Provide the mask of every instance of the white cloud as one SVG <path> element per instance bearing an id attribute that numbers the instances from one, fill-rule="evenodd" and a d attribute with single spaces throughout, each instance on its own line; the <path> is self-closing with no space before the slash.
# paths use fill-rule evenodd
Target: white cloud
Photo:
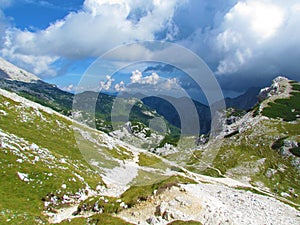
<path id="1" fill-rule="evenodd" d="M 63 87 L 60 88 L 63 90 L 69 92 L 74 92 L 76 87 L 75 88 L 74 84 L 70 84 L 70 85 Z"/>
<path id="2" fill-rule="evenodd" d="M 163 88 L 167 89 L 165 90 L 170 90 L 176 87 L 180 87 L 179 86 L 178 82 L 176 78 L 168 78 L 168 80 L 167 78 L 163 84 Z"/>
<path id="3" fill-rule="evenodd" d="M 268 85 L 271 79 L 279 74 L 283 74 L 292 79 L 300 80 L 300 64 L 297 62 L 300 57 L 300 29 L 298 29 L 300 18 L 300 5 L 298 0 L 283 1 L 279 0 L 244 0 L 218 1 L 221 5 L 226 4 L 227 9 L 214 5 L 216 1 L 212 1 L 198 0 L 198 8 L 201 3 L 206 1 L 206 8 L 210 8 L 214 13 L 207 17 L 208 22 L 202 26 L 198 22 L 198 27 L 193 26 L 193 31 L 187 29 L 192 22 L 184 22 L 185 27 L 179 26 L 181 33 L 189 31 L 189 36 L 185 39 L 180 41 L 179 43 L 191 49 L 199 54 L 216 74 L 223 88 L 230 88 L 242 91 L 251 86 L 264 85 Z M 194 14 L 190 16 L 186 14 L 181 15 L 180 19 L 197 17 L 197 12 L 196 8 Z M 198 17 L 202 18 L 208 15 L 204 13 Z M 189 12 L 193 12 L 190 8 Z"/>
<path id="4" fill-rule="evenodd" d="M 126 90 L 126 87 L 124 81 L 120 81 L 122 82 L 116 84 L 115 87 L 114 87 L 117 92 L 121 92 Z"/>
<path id="5" fill-rule="evenodd" d="M 111 76 L 107 75 L 106 77 L 106 81 L 100 81 L 100 90 L 107 90 L 105 91 L 109 90 L 112 85 L 112 84 L 114 81 L 114 80 Z"/>
<path id="6" fill-rule="evenodd" d="M 105 55 L 105 59 L 110 60 L 120 61 L 124 61 L 126 63 L 131 62 L 129 63 L 138 62 L 142 59 L 147 60 L 151 60 L 153 56 L 154 55 L 152 51 L 147 48 L 140 43 L 134 43 L 136 44 L 125 45 L 121 47 L 117 48 Z"/>
<path id="7" fill-rule="evenodd" d="M 95 57 L 116 46 L 137 41 L 160 39 L 166 38 L 174 41 L 194 50 L 212 66 L 220 79 L 252 79 L 257 81 L 257 77 L 270 79 L 270 75 L 275 77 L 278 73 L 288 75 L 294 74 L 299 78 L 300 65 L 297 61 L 300 57 L 299 43 L 300 37 L 299 23 L 300 19 L 300 7 L 299 0 L 282 1 L 278 0 L 236 0 L 222 1 L 190 0 L 188 5 L 181 6 L 189 0 L 85 0 L 81 10 L 71 13 L 61 20 L 53 22 L 47 29 L 32 32 L 2 25 L 5 17 L 1 11 L 2 6 L 8 7 L 14 0 L 0 0 L 0 38 L 4 38 L 0 46 L 0 55 L 37 74 L 45 74 L 54 76 L 56 72 L 51 66 L 59 59 L 83 59 L 87 57 Z M 181 61 L 176 52 L 170 55 L 170 51 L 158 50 L 154 51 L 142 45 L 136 45 L 122 48 L 111 57 L 130 62 L 142 59 L 151 59 L 158 55 L 167 54 L 163 57 L 172 57 Z M 154 75 L 150 75 L 147 80 L 137 74 L 136 79 L 144 79 L 143 82 L 153 83 L 156 79 Z"/>
<path id="8" fill-rule="evenodd" d="M 234 22 L 238 26 L 242 25 L 246 25 L 248 30 L 250 28 L 254 35 L 264 40 L 271 37 L 276 34 L 279 28 L 282 26 L 285 15 L 284 10 L 279 6 L 269 1 L 263 1 L 251 0 L 253 1 L 238 2 L 230 11 L 225 17 L 225 23 L 233 24 Z"/>
<path id="9" fill-rule="evenodd" d="M 156 73 L 155 72 L 148 76 L 143 77 L 142 73 L 138 70 L 134 71 L 133 70 L 131 77 L 130 76 L 131 83 L 135 84 L 135 83 L 139 84 L 156 85 L 158 82 L 160 78 L 158 74 Z"/>
<path id="10" fill-rule="evenodd" d="M 218 34 L 217 39 L 218 47 L 225 56 L 220 62 L 217 72 L 219 74 L 224 74 L 237 72 L 240 68 L 252 58 L 262 46 L 279 32 L 284 20 L 286 12 L 276 4 L 269 1 L 265 1 L 247 0 L 248 1 L 239 2 L 226 14 L 222 26 L 224 30 Z"/>
<path id="11" fill-rule="evenodd" d="M 154 72 L 155 73 L 153 73 L 150 75 L 145 77 L 141 80 L 142 84 L 147 84 L 156 85 L 158 82 L 160 78 L 158 74 Z"/>
<path id="12" fill-rule="evenodd" d="M 48 58 L 44 62 L 48 60 L 50 64 L 60 58 L 73 59 L 81 59 L 87 57 L 96 57 L 101 55 L 108 50 L 122 44 L 136 41 L 151 40 L 155 39 L 155 34 L 167 28 L 169 22 L 172 18 L 177 6 L 183 1 L 177 0 L 171 0 L 167 1 L 155 0 L 140 1 L 132 0 L 84 0 L 83 9 L 77 12 L 72 12 L 63 19 L 55 22 L 46 29 L 35 32 L 23 31 L 16 28 L 11 28 L 6 31 L 5 40 L 3 44 L 3 48 L 0 52 L 4 57 L 11 59 L 18 63 L 28 64 L 30 60 L 34 64 L 26 67 L 30 69 L 32 65 L 37 73 L 47 73 L 47 69 L 51 69 L 48 63 L 48 68 L 36 64 L 36 58 Z M 144 10 L 143 6 L 147 6 L 147 10 L 137 20 L 133 21 L 129 19 L 130 15 L 134 14 L 137 9 Z M 27 61 L 22 61 L 25 57 Z"/>
<path id="13" fill-rule="evenodd" d="M 284 2 L 277 0 L 265 0 L 261 1 L 255 0 L 247 0 L 245 1 L 240 1 L 225 15 L 224 20 L 220 26 L 211 33 L 216 33 L 215 38 L 217 45 L 215 46 L 216 54 L 219 55 L 219 65 L 216 72 L 220 75 L 241 74 L 245 76 L 250 76 L 256 73 L 262 75 L 271 74 L 274 76 L 281 72 L 288 72 L 297 71 L 292 69 L 297 64 L 294 59 L 287 60 L 285 56 L 290 54 L 300 56 L 300 52 L 295 48 L 299 46 L 300 30 L 296 21 L 300 22 L 300 15 L 297 9 L 299 5 L 295 0 Z M 286 69 L 290 66 L 290 70 Z"/>
<path id="14" fill-rule="evenodd" d="M 134 71 L 133 70 L 131 77 L 130 76 L 131 83 L 139 83 L 142 78 L 142 72 L 141 72 L 138 70 Z"/>
<path id="15" fill-rule="evenodd" d="M 130 7 L 129 6 L 128 1 L 122 0 L 85 0 L 84 4 L 84 8 L 88 11 L 90 11 L 93 16 L 97 16 L 98 15 L 102 16 L 104 15 L 122 17 L 122 18 L 127 17 L 130 11 Z M 110 10 L 113 8 L 115 10 Z"/>

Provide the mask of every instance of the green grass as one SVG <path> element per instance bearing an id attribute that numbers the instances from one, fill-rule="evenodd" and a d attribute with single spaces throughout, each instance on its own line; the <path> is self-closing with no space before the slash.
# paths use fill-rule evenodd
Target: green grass
<path id="1" fill-rule="evenodd" d="M 219 178 L 224 178 L 224 176 L 220 175 L 215 169 L 209 168 L 207 168 L 203 171 L 201 171 L 201 174 L 208 176 Z"/>
<path id="2" fill-rule="evenodd" d="M 133 153 L 129 151 L 129 150 L 121 146 L 115 146 L 117 147 L 110 151 L 110 152 L 113 156 L 113 157 L 117 158 L 121 160 L 128 160 L 133 159 Z"/>
<path id="3" fill-rule="evenodd" d="M 297 119 L 297 115 L 300 115 L 300 103 L 299 105 L 300 99 L 300 85 L 298 84 L 292 84 L 292 89 L 294 90 L 290 93 L 291 97 L 287 99 L 278 99 L 273 102 L 268 103 L 268 107 L 264 108 L 262 112 L 262 115 L 272 118 L 281 118 L 285 121 L 293 121 Z"/>
<path id="4" fill-rule="evenodd" d="M 122 207 L 121 207 L 119 202 L 117 202 L 118 198 L 103 196 L 97 196 L 95 197 L 91 197 L 87 199 L 84 201 L 82 201 L 78 207 L 78 211 L 80 212 L 87 211 L 93 211 L 93 209 L 96 203 L 98 204 L 99 209 L 101 208 L 103 213 L 110 214 L 115 214 L 122 210 Z"/>
<path id="5" fill-rule="evenodd" d="M 253 107 L 252 112 L 253 110 L 253 117 L 255 117 L 259 115 L 259 110 L 260 104 L 258 103 Z"/>
<path id="6" fill-rule="evenodd" d="M 61 225 L 70 225 L 68 224 L 75 225 L 131 225 L 131 223 L 129 223 L 119 218 L 113 216 L 109 214 L 97 214 L 87 218 L 77 218 L 70 221 L 64 221 L 58 224 Z"/>
<path id="7" fill-rule="evenodd" d="M 178 142 L 180 139 L 180 130 L 179 132 L 177 127 L 177 130 L 175 127 L 171 126 L 170 128 L 171 132 L 169 134 L 165 135 L 164 139 L 160 142 L 157 148 L 159 148 L 163 147 L 166 143 L 170 144 L 174 146 L 177 146 Z"/>
<path id="8" fill-rule="evenodd" d="M 284 158 L 275 150 L 283 146 L 283 141 L 287 138 L 299 141 L 300 127 L 299 122 L 291 123 L 273 120 L 263 120 L 245 132 L 236 135 L 236 140 L 224 139 L 220 147 L 217 155 L 212 164 L 212 166 L 220 170 L 222 174 L 225 174 L 236 179 L 242 179 L 246 177 L 250 179 L 250 183 L 255 186 L 259 183 L 263 185 L 275 194 L 280 195 L 282 191 L 288 193 L 290 188 L 294 189 L 296 194 L 300 195 L 300 185 L 299 187 L 300 177 L 299 170 L 291 164 L 291 158 Z M 203 171 L 197 171 L 197 161 L 192 157 L 190 163 L 187 168 L 206 175 L 214 176 L 218 176 L 215 170 L 209 168 Z M 298 204 L 300 203 L 300 199 L 292 197 L 288 200 Z M 275 174 L 268 176 L 270 169 L 274 170 Z M 197 156 L 201 159 L 202 156 L 201 151 Z M 297 148 L 294 153 L 298 152 L 300 150 Z"/>
<path id="9" fill-rule="evenodd" d="M 145 201 L 152 195 L 153 195 L 154 190 L 158 190 L 157 191 L 158 194 L 171 187 L 179 184 L 180 183 L 195 183 L 195 181 L 181 176 L 172 176 L 170 177 L 165 179 L 161 181 L 159 181 L 153 184 L 147 185 L 141 186 L 143 185 L 136 186 L 132 186 L 121 195 L 122 200 L 130 207 L 134 206 L 136 204 L 141 201 Z"/>
<path id="10" fill-rule="evenodd" d="M 64 194 L 70 195 L 80 190 L 85 188 L 87 183 L 92 188 L 104 184 L 99 174 L 93 170 L 83 157 L 78 148 L 71 127 L 71 122 L 54 114 L 49 114 L 42 112 L 37 113 L 34 109 L 23 107 L 17 103 L 0 95 L 0 110 L 3 110 L 8 114 L 0 117 L 0 129 L 6 132 L 17 136 L 14 144 L 10 147 L 0 148 L 0 193 L 1 197 L 0 208 L 0 224 L 37 224 L 37 221 L 46 221 L 46 217 L 41 213 L 44 209 L 44 204 L 43 200 L 47 200 L 49 195 L 55 195 L 58 199 L 58 205 L 53 207 L 61 207 L 61 201 Z M 28 182 L 21 181 L 18 176 L 17 172 L 27 173 L 32 181 Z M 37 144 L 42 152 L 38 153 L 29 148 L 32 142 Z M 17 162 L 17 159 L 26 157 L 29 161 Z M 83 182 L 76 177 L 75 173 L 82 177 L 86 183 Z M 36 156 L 41 159 L 33 164 L 32 161 Z M 62 189 L 62 184 L 66 184 L 66 189 Z M 42 157 L 45 153 L 50 154 L 43 158 Z M 4 102 L 10 105 L 5 107 Z M 22 122 L 23 117 L 27 119 Z M 19 140 L 17 137 L 23 137 Z M 53 176 L 49 176 L 50 172 Z M 46 158 L 51 156 L 53 158 Z"/>
<path id="11" fill-rule="evenodd" d="M 13 150 L 1 148 L 0 157 L 0 176 L 1 180 L 0 191 L 1 196 L 6 196 L 0 203 L 0 224 L 10 223 L 17 224 L 19 220 L 24 224 L 36 224 L 39 220 L 47 225 L 47 217 L 42 213 L 45 209 L 43 201 L 49 201 L 51 195 L 57 196 L 58 201 L 57 205 L 49 205 L 53 209 L 64 207 L 61 202 L 64 194 L 71 195 L 80 190 L 85 188 L 87 184 L 93 189 L 98 185 L 104 185 L 100 175 L 85 161 L 92 159 L 99 163 L 101 168 L 113 168 L 119 165 L 116 160 L 126 160 L 134 158 L 132 152 L 122 146 L 117 145 L 110 149 L 104 146 L 100 148 L 96 143 L 103 143 L 101 134 L 83 126 L 78 125 L 79 129 L 89 133 L 91 139 L 95 139 L 94 143 L 85 138 L 76 130 L 75 138 L 71 122 L 54 114 L 49 114 L 24 106 L 0 95 L 0 110 L 4 110 L 8 114 L 0 117 L 0 129 L 7 132 L 23 138 L 19 143 L 24 147 L 33 143 L 37 144 L 39 148 L 49 152 L 54 158 L 42 160 L 34 164 L 30 162 L 17 163 L 18 157 Z M 167 177 L 162 174 L 140 170 L 137 178 L 132 183 L 133 187 L 129 188 L 121 197 L 124 202 L 132 206 L 141 200 L 145 200 L 156 190 L 162 191 L 176 184 L 194 182 L 183 177 Z M 121 209 L 115 198 L 106 198 L 109 202 L 104 202 L 98 197 L 93 197 L 81 203 L 79 208 L 86 204 L 88 210 L 97 202 L 104 212 L 104 216 L 96 216 L 89 219 L 75 219 L 70 222 L 73 224 L 129 224 L 114 217 L 107 215 L 116 213 Z M 160 169 L 168 169 L 167 165 L 159 158 L 142 152 L 139 157 L 139 165 Z M 29 175 L 33 180 L 27 183 L 19 179 L 17 175 L 18 171 Z M 26 150 L 22 152 L 30 161 L 37 155 L 30 150 Z M 152 182 L 147 185 L 141 186 L 138 184 L 144 183 L 145 179 Z M 77 177 L 75 173 L 84 178 L 84 183 Z M 10 106 L 5 106 L 2 102 L 7 102 Z M 66 184 L 66 189 L 62 189 L 62 184 Z M 70 224 L 66 221 L 60 224 Z M 98 148 L 97 155 L 94 148 Z M 21 118 L 27 118 L 23 122 Z M 90 223 L 95 219 L 96 223 Z"/>
<path id="12" fill-rule="evenodd" d="M 293 83 L 292 85 L 292 89 L 296 91 L 300 91 L 300 84 L 298 83 Z"/>
<path id="13" fill-rule="evenodd" d="M 140 153 L 139 156 L 139 160 L 138 165 L 140 166 L 156 168 L 162 168 L 166 169 L 167 167 L 163 161 L 159 158 L 153 155 L 149 156 L 151 155 L 144 153 Z"/>

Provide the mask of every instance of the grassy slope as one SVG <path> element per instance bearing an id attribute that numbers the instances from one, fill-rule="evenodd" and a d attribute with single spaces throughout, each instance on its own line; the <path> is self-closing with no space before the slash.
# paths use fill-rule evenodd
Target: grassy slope
<path id="1" fill-rule="evenodd" d="M 261 113 L 271 118 L 276 117 L 273 119 L 261 119 L 259 123 L 249 128 L 244 132 L 236 134 L 231 137 L 222 139 L 217 156 L 213 161 L 211 166 L 219 170 L 224 175 L 248 182 L 256 186 L 263 187 L 267 190 L 279 196 L 284 192 L 292 196 L 286 198 L 298 204 L 300 204 L 300 198 L 292 195 L 289 190 L 293 188 L 296 195 L 300 195 L 300 170 L 291 164 L 293 158 L 289 157 L 282 157 L 277 151 L 271 148 L 281 138 L 300 142 L 300 121 L 296 119 L 295 115 L 292 109 L 298 110 L 300 101 L 294 99 L 298 97 L 299 88 L 299 84 L 293 83 L 292 97 L 289 99 L 284 99 L 276 100 L 276 106 L 274 109 L 272 104 Z M 207 175 L 219 177 L 220 175 L 217 170 L 208 167 L 205 171 L 197 170 L 201 164 L 197 158 L 202 159 L 203 150 L 193 152 L 197 157 L 191 156 L 187 161 L 187 168 L 200 173 Z M 210 148 L 213 149 L 215 145 L 212 144 L 208 146 L 208 153 Z M 284 111 L 291 112 L 291 114 L 285 114 Z M 266 112 L 272 112 L 271 114 Z"/>
<path id="2" fill-rule="evenodd" d="M 268 104 L 269 106 L 263 109 L 262 114 L 263 115 L 272 118 L 281 118 L 285 121 L 293 121 L 297 119 L 297 115 L 300 115 L 300 84 L 295 83 L 291 83 L 293 91 L 289 94 L 291 94 L 290 98 L 286 99 L 278 99 Z"/>
<path id="3" fill-rule="evenodd" d="M 44 206 L 42 199 L 47 199 L 47 195 L 52 193 L 59 197 L 65 194 L 69 195 L 83 189 L 88 185 L 92 188 L 103 183 L 100 175 L 91 168 L 86 162 L 76 144 L 70 121 L 56 115 L 45 113 L 35 109 L 26 107 L 0 95 L 0 129 L 6 133 L 10 134 L 7 141 L 2 135 L 0 140 L 11 145 L 1 145 L 0 165 L 1 171 L 0 195 L 7 198 L 1 198 L 0 207 L 0 224 L 8 223 L 15 224 L 28 224 L 47 223 L 47 219 L 42 213 Z M 269 188 L 271 192 L 279 194 L 293 188 L 296 194 L 300 195 L 300 174 L 290 163 L 290 159 L 281 158 L 271 147 L 275 141 L 282 137 L 288 137 L 299 142 L 299 121 L 289 122 L 276 119 L 273 120 L 263 120 L 258 124 L 244 132 L 223 140 L 220 150 L 212 166 L 219 169 L 224 175 L 240 179 L 249 178 L 251 183 L 258 186 L 262 184 Z M 156 173 L 141 169 L 128 190 L 122 196 L 122 201 L 131 206 L 142 200 L 147 199 L 156 189 L 163 189 L 171 185 L 194 181 L 174 177 L 170 178 L 162 173 L 156 172 L 168 167 L 162 163 L 159 158 L 152 158 L 149 154 L 144 153 L 139 156 L 139 165 L 143 167 L 155 167 Z M 95 159 L 104 167 L 114 167 L 118 166 L 117 160 L 129 160 L 133 158 L 132 153 L 122 146 L 115 146 L 111 149 L 103 146 L 100 153 L 107 157 L 101 157 Z M 102 224 L 106 222 L 110 224 L 128 224 L 114 217 L 103 215 L 97 215 L 90 219 L 96 223 Z M 84 146 L 88 158 L 95 158 L 94 152 L 95 144 L 83 137 L 79 145 Z M 98 133 L 86 128 L 78 127 L 78 129 L 88 132 L 93 139 L 104 143 Z M 188 168 L 197 172 L 197 161 L 194 157 L 190 156 Z M 19 179 L 17 172 L 27 173 L 32 181 L 24 182 Z M 71 224 L 88 224 L 87 219 L 73 219 Z M 217 175 L 214 170 L 207 170 L 203 172 L 210 175 Z M 114 206 L 109 205 L 107 213 L 114 213 Z M 289 200 L 300 203 L 298 198 L 291 197 Z M 40 151 L 31 149 L 34 142 Z M 270 169 L 276 172 L 272 175 L 267 175 Z M 85 178 L 83 183 L 75 174 Z M 40 157 L 39 161 L 33 162 L 36 156 Z M 16 161 L 21 158 L 26 160 L 21 163 Z M 202 152 L 195 152 L 200 159 Z M 152 181 L 145 185 L 145 179 Z M 66 184 L 67 188 L 63 189 L 61 184 Z M 58 205 L 53 207 L 62 207 L 58 201 Z M 42 153 L 47 153 L 43 159 Z M 293 85 L 297 92 L 297 85 Z M 68 224 L 67 220 L 61 224 Z"/>
<path id="4" fill-rule="evenodd" d="M 0 88 L 13 92 L 32 101 L 51 108 L 56 111 L 65 115 L 70 116 L 72 111 L 74 94 L 69 93 L 61 90 L 55 86 L 39 80 L 37 83 L 28 83 L 17 81 L 13 81 L 4 79 L 0 79 Z M 81 99 L 84 104 L 85 98 L 89 99 L 98 96 L 97 102 L 95 108 L 95 124 L 97 129 L 106 132 L 114 131 L 111 120 L 111 109 L 117 98 L 100 92 L 99 94 L 91 92 L 85 92 L 76 96 L 77 101 Z M 141 122 L 145 128 L 149 125 L 149 121 L 155 117 L 159 116 L 155 111 L 144 104 L 139 100 L 132 108 L 130 112 L 129 118 L 131 122 Z M 127 118 L 128 108 L 132 99 L 118 98 L 117 101 L 119 101 L 118 106 L 119 106 L 117 114 L 115 117 L 115 121 L 122 121 Z M 180 130 L 176 127 L 165 121 L 167 126 L 171 132 L 159 145 L 162 146 L 166 143 L 176 144 L 179 138 Z M 114 129 L 118 125 L 114 124 Z M 144 113 L 146 112 L 151 112 L 151 114 Z M 159 144 L 155 143 L 155 147 Z"/>
<path id="5" fill-rule="evenodd" d="M 43 201 L 49 201 L 51 194 L 58 198 L 57 205 L 50 205 L 47 209 L 57 209 L 69 205 L 62 202 L 63 194 L 70 196 L 79 191 L 85 192 L 87 186 L 95 190 L 97 185 L 104 185 L 101 176 L 102 170 L 95 171 L 85 160 L 92 159 L 99 163 L 101 168 L 114 168 L 120 166 L 120 162 L 133 159 L 133 153 L 124 146 L 113 144 L 111 149 L 108 142 L 97 131 L 78 125 L 76 129 L 77 143 L 75 139 L 71 121 L 55 114 L 50 114 L 14 101 L 10 99 L 0 95 L 0 139 L 1 143 L 0 152 L 0 175 L 1 179 L 0 188 L 1 199 L 0 206 L 0 224 L 8 223 L 13 224 L 27 224 L 48 223 L 47 218 L 42 212 L 46 209 Z M 167 184 L 173 185 L 177 182 L 182 182 L 182 178 L 172 178 L 168 179 L 169 175 L 163 175 L 168 166 L 158 158 L 146 153 L 141 153 L 139 165 L 143 168 L 138 172 L 138 176 L 131 182 L 132 188 L 122 195 L 124 201 L 133 205 L 143 198 L 144 194 L 151 195 L 154 189 Z M 96 221 L 96 224 L 103 224 L 106 220 L 111 224 L 128 224 L 115 217 L 95 215 L 90 221 Z M 18 172 L 28 174 L 29 182 L 25 182 L 18 177 Z M 73 219 L 72 224 L 88 223 L 86 219 Z M 87 137 L 79 136 L 83 133 L 88 134 Z M 105 213 L 115 213 L 106 205 L 110 209 Z M 84 148 L 85 158 L 81 155 Z M 156 169 L 150 172 L 148 168 Z M 80 152 L 77 144 L 82 148 Z M 142 189 L 142 196 L 138 195 Z M 149 181 L 146 185 L 145 178 Z M 67 185 L 65 190 L 63 184 Z M 67 224 L 67 221 L 61 224 Z"/>
<path id="6" fill-rule="evenodd" d="M 29 224 L 37 220 L 45 221 L 45 217 L 41 213 L 44 208 L 44 204 L 42 199 L 47 199 L 47 195 L 52 194 L 59 196 L 74 193 L 89 186 L 94 189 L 98 184 L 103 184 L 101 177 L 94 171 L 90 167 L 83 158 L 79 150 L 76 146 L 75 140 L 70 128 L 71 122 L 53 114 L 52 115 L 38 111 L 34 109 L 25 107 L 17 103 L 0 95 L 0 109 L 6 113 L 0 117 L 0 129 L 9 134 L 6 141 L 2 136 L 1 143 L 1 159 L 0 164 L 1 172 L 0 195 L 6 197 L 1 199 L 0 208 L 1 208 L 0 223 L 2 224 L 8 221 L 15 225 L 19 220 Z M 17 172 L 27 173 L 32 181 L 25 182 L 18 178 Z M 85 179 L 83 183 L 78 177 L 78 175 Z M 66 189 L 61 188 L 63 184 L 66 184 Z M 38 161 L 33 160 L 37 157 Z"/>
<path id="7" fill-rule="evenodd" d="M 109 214 L 97 214 L 88 218 L 82 218 L 74 219 L 70 221 L 64 221 L 59 224 L 62 225 L 66 225 L 70 224 L 75 225 L 84 225 L 88 224 L 99 225 L 109 224 L 110 225 L 130 225 L 131 223 L 126 222 L 119 218 L 113 216 Z"/>
<path id="8" fill-rule="evenodd" d="M 64 194 L 70 196 L 80 191 L 84 192 L 87 186 L 95 190 L 97 185 L 104 185 L 101 176 L 86 162 L 77 146 L 74 136 L 71 121 L 58 116 L 55 114 L 49 114 L 33 108 L 29 108 L 20 103 L 15 102 L 5 97 L 0 96 L 0 128 L 2 133 L 1 137 L 0 178 L 1 176 L 0 191 L 1 198 L 0 207 L 0 224 L 8 223 L 13 224 L 28 224 L 47 223 L 47 218 L 42 212 L 46 209 L 44 206 L 44 201 L 49 201 L 49 196 L 53 194 L 58 197 L 58 204 L 49 206 L 53 209 L 64 207 L 62 203 L 61 199 Z M 123 147 L 116 145 L 112 150 L 102 146 L 102 153 L 106 157 L 101 157 L 97 160 L 105 165 L 118 166 L 117 160 L 127 160 L 132 158 L 132 153 Z M 114 224 L 121 224 L 119 219 L 113 217 L 95 216 L 90 221 L 98 221 L 98 225 L 103 221 L 108 221 Z M 82 138 L 80 145 L 91 151 L 91 157 L 95 156 L 95 143 Z M 101 141 L 101 138 L 97 132 L 90 129 L 78 126 L 81 131 L 88 132 L 90 136 Z M 18 172 L 28 174 L 29 182 L 22 181 L 18 176 Z M 65 183 L 66 189 L 62 188 Z M 84 221 L 82 218 L 77 221 Z M 39 157 L 38 161 L 34 160 Z"/>

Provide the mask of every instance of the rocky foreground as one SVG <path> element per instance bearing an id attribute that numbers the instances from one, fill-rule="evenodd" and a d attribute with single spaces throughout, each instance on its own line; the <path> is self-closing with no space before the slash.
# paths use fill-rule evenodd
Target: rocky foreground
<path id="1" fill-rule="evenodd" d="M 171 221 L 175 220 L 194 221 L 198 221 L 204 224 L 245 224 L 249 225 L 268 224 L 290 224 L 300 224 L 300 212 L 294 208 L 279 201 L 271 197 L 255 194 L 249 191 L 234 189 L 221 185 L 200 183 L 202 184 L 195 184 L 181 185 L 177 187 L 173 187 L 162 194 L 155 196 L 148 201 L 140 204 L 133 208 L 121 212 L 120 216 L 124 219 L 135 224 L 166 224 Z"/>

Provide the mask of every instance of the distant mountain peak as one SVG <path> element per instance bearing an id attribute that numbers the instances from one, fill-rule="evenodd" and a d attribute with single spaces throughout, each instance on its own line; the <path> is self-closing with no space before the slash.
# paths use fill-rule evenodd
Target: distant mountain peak
<path id="1" fill-rule="evenodd" d="M 234 98 L 227 98 L 225 99 L 226 107 L 229 108 L 234 108 L 240 110 L 248 110 L 252 108 L 258 101 L 257 97 L 261 89 L 258 87 L 250 87 L 245 93 L 241 95 Z"/>
<path id="2" fill-rule="evenodd" d="M 11 63 L 0 57 L 0 78 L 2 78 L 12 80 L 20 81 L 28 83 L 40 80 L 38 77 L 31 73 L 27 72 L 27 71 L 16 66 Z"/>
<path id="3" fill-rule="evenodd" d="M 289 79 L 283 76 L 279 76 L 274 79 L 273 78 L 272 84 L 270 87 L 266 87 L 260 90 L 258 97 L 259 101 L 262 101 L 274 95 L 277 95 L 284 91 L 282 90 L 286 83 L 289 82 Z"/>

